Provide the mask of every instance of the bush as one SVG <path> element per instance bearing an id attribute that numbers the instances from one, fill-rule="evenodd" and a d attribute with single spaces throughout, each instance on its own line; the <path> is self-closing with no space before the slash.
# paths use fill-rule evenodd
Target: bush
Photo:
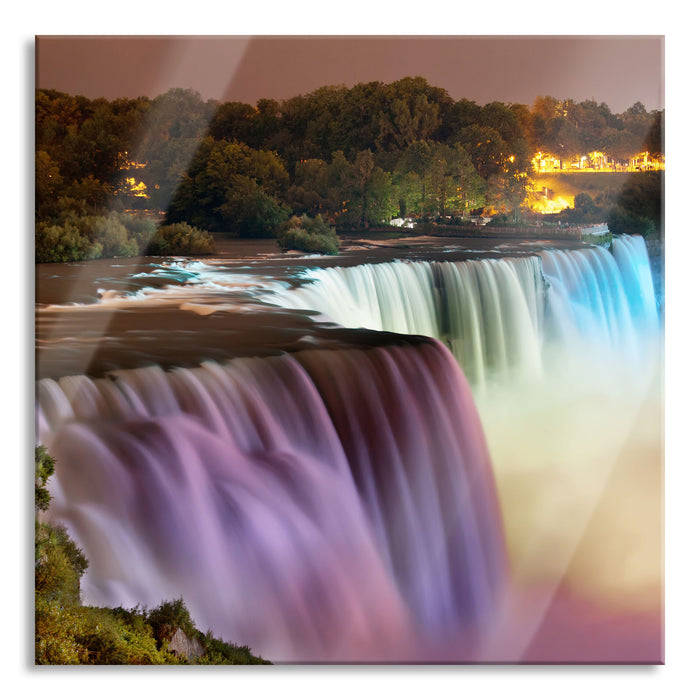
<path id="1" fill-rule="evenodd" d="M 158 229 L 145 247 L 144 254 L 157 256 L 172 255 L 204 255 L 213 253 L 215 250 L 213 238 L 209 233 L 193 227 L 183 222 L 163 226 Z"/>
<path id="2" fill-rule="evenodd" d="M 91 241 L 89 237 L 82 234 L 76 226 L 66 221 L 65 225 L 57 224 L 41 223 L 37 225 L 35 235 L 35 260 L 40 263 L 47 262 L 67 262 L 98 258 L 102 256 L 102 244 Z"/>
<path id="3" fill-rule="evenodd" d="M 189 637 L 197 636 L 198 633 L 182 598 L 176 600 L 163 602 L 159 607 L 154 609 L 148 613 L 146 619 L 153 630 L 157 639 L 161 642 L 169 640 L 178 627 Z"/>
<path id="4" fill-rule="evenodd" d="M 113 212 L 105 217 L 97 217 L 95 222 L 94 233 L 97 240 L 102 246 L 102 257 L 133 257 L 138 255 L 139 249 L 137 241 L 131 238 L 128 231 L 120 219 L 119 213 Z"/>
<path id="5" fill-rule="evenodd" d="M 35 664 L 84 664 L 113 665 L 178 664 L 183 662 L 175 655 L 160 647 L 143 615 L 136 611 L 80 606 L 62 606 L 38 597 L 35 610 Z"/>
<path id="6" fill-rule="evenodd" d="M 136 241 L 139 251 L 143 252 L 155 234 L 158 226 L 154 220 L 140 216 L 133 216 L 122 214 L 120 219 L 132 240 Z"/>
<path id="7" fill-rule="evenodd" d="M 63 665 L 88 663 L 88 652 L 80 643 L 77 638 L 79 629 L 79 618 L 75 607 L 66 607 L 55 601 L 48 601 L 37 595 L 35 599 L 35 664 L 58 664 Z"/>
<path id="8" fill-rule="evenodd" d="M 82 552 L 69 537 L 65 529 L 46 522 L 42 523 L 37 520 L 35 522 L 35 593 L 47 601 L 54 601 L 64 605 L 74 605 L 80 602 L 80 579 L 87 568 L 88 562 Z M 55 462 L 43 446 L 36 446 L 35 451 L 35 510 L 37 514 L 48 509 L 50 502 L 50 496 L 46 483 L 55 470 Z"/>
<path id="9" fill-rule="evenodd" d="M 283 250 L 295 249 L 311 253 L 316 253 L 336 255 L 339 251 L 340 242 L 335 230 L 326 223 L 320 214 L 312 218 L 305 214 L 300 217 L 294 216 L 281 226 L 277 234 L 278 243 Z"/>
<path id="10" fill-rule="evenodd" d="M 65 605 L 74 605 L 80 603 L 80 579 L 87 568 L 88 562 L 80 548 L 72 541 L 63 527 L 45 523 L 36 523 L 35 530 L 35 592 L 46 600 L 58 602 Z"/>
<path id="11" fill-rule="evenodd" d="M 612 207 L 608 215 L 608 227 L 611 233 L 616 234 L 640 234 L 644 236 L 648 236 L 657 230 L 653 220 L 647 217 L 632 212 L 616 205 Z"/>
<path id="12" fill-rule="evenodd" d="M 50 221 L 39 222 L 36 227 L 35 240 L 35 259 L 36 263 L 81 261 L 105 257 L 134 257 L 140 255 L 203 255 L 214 253 L 214 242 L 210 234 L 183 223 L 178 223 L 158 228 L 153 220 L 113 211 L 106 215 L 90 215 L 74 200 L 66 200 L 66 204 L 74 204 L 77 208 L 64 209 Z"/>

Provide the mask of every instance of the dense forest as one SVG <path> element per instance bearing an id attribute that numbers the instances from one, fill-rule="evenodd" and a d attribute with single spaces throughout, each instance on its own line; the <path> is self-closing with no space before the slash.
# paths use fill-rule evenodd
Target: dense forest
<path id="1" fill-rule="evenodd" d="M 381 225 L 398 216 L 435 221 L 482 212 L 519 221 L 531 179 L 533 155 L 540 150 L 564 157 L 602 149 L 616 159 L 629 158 L 644 150 L 655 156 L 662 153 L 663 112 L 649 112 L 639 102 L 621 114 L 613 114 L 606 104 L 538 97 L 532 106 L 495 102 L 481 106 L 467 99 L 454 100 L 443 88 L 432 86 L 421 77 L 407 77 L 389 84 L 374 82 L 321 88 L 309 94 L 282 101 L 261 98 L 255 106 L 238 102 L 204 101 L 194 90 L 174 89 L 153 99 L 92 100 L 49 90 L 36 91 L 36 184 L 37 260 L 57 260 L 167 252 L 173 240 L 181 253 L 205 253 L 213 246 L 208 231 L 243 237 L 273 237 L 296 216 L 347 229 Z M 156 250 L 149 243 L 167 225 Z M 151 218 L 133 217 L 140 210 Z M 589 216 L 596 214 L 585 201 Z"/>

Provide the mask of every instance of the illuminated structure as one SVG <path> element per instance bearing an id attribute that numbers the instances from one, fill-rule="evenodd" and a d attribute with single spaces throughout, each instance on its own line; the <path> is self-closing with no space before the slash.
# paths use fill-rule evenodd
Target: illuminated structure
<path id="1" fill-rule="evenodd" d="M 120 170 L 124 172 L 124 176 L 120 186 L 121 191 L 130 197 L 149 199 L 147 191 L 147 186 L 138 176 L 137 171 L 146 167 L 147 163 L 136 162 L 128 159 L 128 152 L 124 152 L 119 154 L 122 158 L 122 163 Z"/>
<path id="2" fill-rule="evenodd" d="M 568 158 L 561 158 L 550 153 L 538 152 L 532 159 L 533 170 L 537 174 L 563 172 L 628 172 L 665 170 L 665 157 L 654 158 L 647 150 L 628 159 L 622 159 L 616 160 L 601 151 L 593 151 Z"/>

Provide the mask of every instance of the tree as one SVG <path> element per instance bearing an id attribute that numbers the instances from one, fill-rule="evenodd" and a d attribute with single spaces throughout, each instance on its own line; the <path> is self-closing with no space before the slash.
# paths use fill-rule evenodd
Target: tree
<path id="1" fill-rule="evenodd" d="M 39 445 L 35 447 L 35 511 L 46 511 L 50 503 L 50 494 L 46 485 L 49 478 L 54 474 L 55 468 L 55 460 L 49 455 L 44 446 Z"/>
<path id="2" fill-rule="evenodd" d="M 328 164 L 322 159 L 306 159 L 296 164 L 293 182 L 287 192 L 287 201 L 293 212 L 300 214 L 306 212 L 310 214 L 315 214 L 331 210 L 336 203 L 328 200 L 328 188 L 329 171 Z"/>
<path id="3" fill-rule="evenodd" d="M 237 102 L 227 102 L 218 106 L 209 125 L 208 134 L 216 140 L 233 140 L 245 143 L 254 147 L 256 143 L 257 112 L 255 108 L 248 104 Z"/>
<path id="4" fill-rule="evenodd" d="M 403 78 L 387 86 L 387 107 L 376 115 L 378 134 L 375 141 L 377 147 L 388 151 L 404 149 L 414 142 L 432 138 L 439 128 L 441 119 L 441 106 L 450 103 L 451 99 L 443 89 L 431 87 L 423 77 Z"/>
<path id="5" fill-rule="evenodd" d="M 179 185 L 184 178 L 202 140 L 214 110 L 214 104 L 204 102 L 196 91 L 176 88 L 154 99 L 144 117 L 143 132 L 139 143 L 132 154 L 134 161 L 147 164 L 140 174 L 147 187 L 155 207 L 166 211 Z"/>
<path id="6" fill-rule="evenodd" d="M 352 165 L 339 153 L 335 154 L 331 169 L 332 177 L 339 185 L 337 192 L 342 206 L 335 219 L 337 223 L 354 227 L 366 227 L 388 220 L 397 209 L 394 196 L 392 177 L 376 165 L 372 151 L 366 150 L 358 153 Z"/>
<path id="7" fill-rule="evenodd" d="M 399 196 L 402 210 L 411 215 L 417 215 L 422 218 L 426 213 L 428 202 L 428 175 L 431 156 L 431 145 L 426 141 L 416 141 L 404 150 L 397 164 L 396 170 L 399 187 Z"/>
<path id="8" fill-rule="evenodd" d="M 582 192 L 575 195 L 574 202 L 574 209 L 569 219 L 578 223 L 598 223 L 603 219 L 601 210 L 597 207 L 592 198 L 587 192 Z"/>
<path id="9" fill-rule="evenodd" d="M 472 162 L 470 153 L 461 143 L 454 146 L 438 142 L 423 141 L 414 143 L 402 153 L 395 172 L 401 213 L 422 216 L 429 214 L 442 216 L 451 215 L 464 215 L 470 210 L 484 205 L 485 182 L 479 176 Z"/>
<path id="10" fill-rule="evenodd" d="M 658 158 L 663 154 L 664 150 L 663 142 L 664 142 L 664 111 L 653 111 L 651 122 L 643 144 L 643 148 L 650 153 L 652 157 Z"/>
<path id="11" fill-rule="evenodd" d="M 46 151 L 37 150 L 35 154 L 35 214 L 39 219 L 51 214 L 55 214 L 58 195 L 62 188 L 63 182 L 58 164 Z"/>
<path id="12" fill-rule="evenodd" d="M 491 176 L 502 172 L 506 167 L 511 154 L 507 144 L 495 128 L 488 126 L 472 125 L 461 130 L 455 137 L 455 142 L 460 144 L 470 153 L 472 161 L 480 177 L 487 179 Z"/>
<path id="13" fill-rule="evenodd" d="M 272 236 L 275 228 L 289 213 L 281 203 L 290 179 L 283 164 L 274 153 L 253 149 L 237 141 L 216 141 L 210 136 L 203 139 L 187 173 L 178 189 L 166 216 L 167 223 L 185 221 L 199 228 L 214 231 L 221 231 L 244 236 Z"/>
<path id="14" fill-rule="evenodd" d="M 217 217 L 220 222 L 220 230 L 231 232 L 241 237 L 258 238 L 273 238 L 279 225 L 290 215 L 290 211 L 273 197 L 265 193 L 262 187 L 251 178 L 241 175 L 235 175 L 231 179 L 226 190 L 225 201 L 215 209 Z"/>
<path id="15" fill-rule="evenodd" d="M 464 147 L 459 144 L 452 148 L 451 161 L 452 176 L 456 190 L 456 194 L 452 196 L 450 204 L 453 212 L 466 216 L 469 211 L 483 207 L 485 203 L 486 182 L 478 174 L 472 162 L 470 154 Z"/>

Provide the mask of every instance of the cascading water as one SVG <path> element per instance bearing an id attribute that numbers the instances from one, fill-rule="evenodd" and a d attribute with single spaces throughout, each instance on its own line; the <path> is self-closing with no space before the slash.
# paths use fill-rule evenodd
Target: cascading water
<path id="1" fill-rule="evenodd" d="M 658 325 L 651 274 L 643 238 L 626 236 L 613 241 L 613 255 L 600 248 L 590 248 L 573 251 L 544 251 L 540 254 L 544 276 L 552 287 L 549 297 L 550 334 L 564 344 L 568 354 L 590 353 L 596 356 L 598 362 L 604 363 L 622 355 L 637 369 L 647 357 L 647 343 L 656 339 Z"/>
<path id="2" fill-rule="evenodd" d="M 318 310 L 342 326 L 422 334 L 441 339 L 451 350 L 478 391 L 487 380 L 537 379 L 553 353 L 547 352 L 554 342 L 556 357 L 580 357 L 582 353 L 597 354 L 601 363 L 621 354 L 640 362 L 645 338 L 654 340 L 658 328 L 653 286 L 644 241 L 638 236 L 615 237 L 612 253 L 596 246 L 572 250 L 544 250 L 531 257 L 439 262 L 393 262 L 344 268 L 318 269 L 308 272 L 309 283 L 299 288 L 275 292 L 267 300 L 289 308 Z"/>
<path id="3" fill-rule="evenodd" d="M 492 459 L 504 518 L 514 591 L 535 586 L 537 594 L 525 604 L 514 603 L 494 627 L 494 639 L 481 658 L 508 661 L 526 658 L 551 605 L 556 605 L 558 585 L 575 586 L 596 601 L 627 610 L 649 611 L 645 632 L 603 651 L 605 638 L 618 639 L 619 629 L 608 627 L 589 640 L 581 634 L 580 648 L 558 657 L 557 642 L 548 642 L 538 659 L 577 659 L 577 653 L 590 659 L 659 658 L 658 614 L 661 599 L 660 488 L 658 480 L 660 433 L 659 328 L 646 246 L 640 237 L 621 236 L 614 239 L 611 251 L 591 246 L 568 250 L 546 248 L 529 257 L 423 263 L 398 261 L 379 266 L 309 271 L 310 284 L 278 293 L 272 298 L 282 306 L 317 309 L 342 325 L 367 325 L 386 330 L 409 327 L 441 339 L 458 359 L 475 392 Z"/>
<path id="4" fill-rule="evenodd" d="M 156 368 L 116 372 L 109 378 L 69 377 L 39 382 L 39 437 L 58 461 L 51 516 L 64 523 L 85 549 L 91 564 L 82 589 L 87 602 L 105 605 L 156 605 L 166 597 L 183 596 L 199 624 L 226 638 L 243 641 L 259 653 L 278 661 L 387 660 L 463 657 L 477 644 L 496 607 L 506 579 L 502 530 L 487 451 L 469 389 L 453 359 L 441 345 L 424 343 L 368 350 L 305 351 L 293 356 L 247 359 L 169 372 Z"/>
<path id="5" fill-rule="evenodd" d="M 311 271 L 312 283 L 296 289 L 281 291 L 266 298 L 269 302 L 290 308 L 318 310 L 345 327 L 362 327 L 401 333 L 423 334 L 443 340 L 458 360 L 472 383 L 479 384 L 493 373 L 531 374 L 540 372 L 540 358 L 538 329 L 542 318 L 543 283 L 533 258 L 430 263 L 426 262 L 395 262 Z"/>
<path id="6" fill-rule="evenodd" d="M 57 459 L 51 515 L 66 524 L 91 561 L 83 586 L 86 602 L 104 605 L 153 605 L 182 595 L 199 625 L 275 661 L 410 661 L 521 660 L 540 626 L 553 592 L 539 593 L 527 620 L 496 635 L 514 582 L 561 581 L 618 462 L 635 477 L 623 485 L 652 484 L 638 499 L 647 510 L 641 520 L 620 497 L 614 503 L 611 532 L 621 532 L 627 558 L 636 557 L 638 589 L 656 591 L 659 568 L 655 552 L 631 553 L 629 542 L 652 542 L 658 528 L 642 539 L 631 528 L 644 529 L 659 498 L 647 463 L 636 453 L 623 460 L 626 434 L 640 432 L 634 417 L 656 415 L 639 406 L 653 378 L 645 369 L 657 359 L 658 323 L 646 249 L 641 237 L 616 237 L 611 248 L 550 249 L 521 257 L 440 262 L 394 262 L 311 270 L 298 288 L 217 269 L 215 281 L 202 263 L 184 287 L 147 290 L 137 296 L 104 295 L 101 306 L 137 308 L 163 298 L 199 314 L 256 313 L 254 299 L 286 308 L 315 310 L 342 326 L 431 336 L 445 343 L 395 336 L 369 349 L 316 349 L 163 371 L 157 367 L 115 371 L 104 377 L 69 376 L 38 381 L 37 437 Z M 577 564 L 592 593 L 613 596 L 621 576 L 603 590 L 589 571 L 602 569 L 596 557 Z M 634 378 L 631 394 L 610 390 L 626 372 Z M 623 593 L 631 601 L 638 590 L 631 584 Z M 465 376 L 476 392 L 478 415 Z M 605 564 L 621 556 L 612 548 Z M 656 434 L 644 427 L 645 441 Z"/>

